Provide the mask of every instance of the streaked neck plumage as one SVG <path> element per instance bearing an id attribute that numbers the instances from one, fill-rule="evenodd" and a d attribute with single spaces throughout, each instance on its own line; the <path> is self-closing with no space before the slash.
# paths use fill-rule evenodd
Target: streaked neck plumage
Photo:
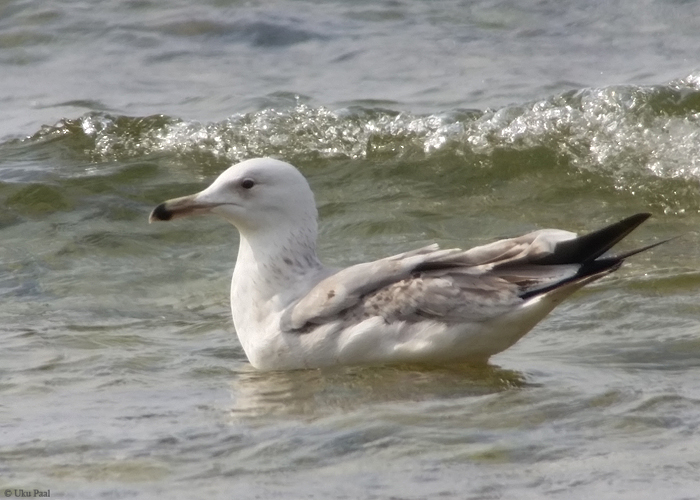
<path id="1" fill-rule="evenodd" d="M 316 255 L 317 226 L 315 218 L 305 224 L 278 226 L 276 232 L 246 231 L 241 233 L 238 255 L 231 283 L 231 309 L 235 328 L 240 341 L 249 359 L 257 366 L 261 366 L 265 358 L 280 350 L 276 345 L 282 340 L 278 337 L 280 325 L 280 313 L 310 289 L 326 271 Z M 262 345 L 269 345 L 272 349 L 268 354 Z"/>
<path id="2" fill-rule="evenodd" d="M 273 296 L 282 292 L 292 282 L 309 273 L 323 267 L 317 256 L 316 249 L 316 239 L 317 233 L 315 221 L 313 225 L 308 224 L 300 227 L 281 227 L 277 232 L 265 232 L 241 233 L 238 256 L 233 276 L 233 285 L 245 286 L 249 282 L 254 281 L 263 286 L 260 292 L 259 300 L 268 300 Z"/>
<path id="3" fill-rule="evenodd" d="M 254 327 L 265 321 L 264 316 L 251 317 L 250 309 L 261 311 L 263 316 L 273 310 L 278 310 L 288 305 L 298 298 L 299 293 L 305 293 L 303 282 L 314 283 L 315 277 L 324 272 L 324 268 L 317 256 L 316 249 L 317 227 L 315 210 L 296 223 L 275 224 L 274 228 L 268 228 L 260 230 L 240 230 L 240 239 L 239 250 L 231 285 L 231 306 L 235 324 L 238 331 Z"/>

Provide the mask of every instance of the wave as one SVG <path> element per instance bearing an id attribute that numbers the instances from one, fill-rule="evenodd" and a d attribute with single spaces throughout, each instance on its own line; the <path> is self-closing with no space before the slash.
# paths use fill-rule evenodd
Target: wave
<path id="1" fill-rule="evenodd" d="M 2 144 L 0 148 L 61 148 L 62 154 L 92 162 L 141 159 L 159 156 L 174 156 L 196 161 L 203 159 L 225 164 L 256 156 L 275 156 L 299 163 L 314 161 L 363 160 L 386 163 L 416 162 L 424 169 L 458 169 L 476 175 L 521 175 L 525 170 L 564 171 L 571 175 L 602 179 L 603 184 L 633 193 L 642 191 L 673 211 L 699 208 L 700 156 L 700 73 L 659 86 L 613 86 L 604 88 L 574 90 L 539 101 L 491 110 L 453 110 L 424 116 L 364 105 L 335 110 L 303 104 L 231 116 L 221 122 L 203 123 L 166 116 L 132 117 L 95 112 L 44 127 L 31 137 Z"/>

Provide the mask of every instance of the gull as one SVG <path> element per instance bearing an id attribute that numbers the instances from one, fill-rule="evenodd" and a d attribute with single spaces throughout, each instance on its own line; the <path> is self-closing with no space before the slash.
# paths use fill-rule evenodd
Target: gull
<path id="1" fill-rule="evenodd" d="M 211 185 L 199 193 L 165 201 L 153 209 L 148 222 L 170 220 L 196 214 L 217 214 L 235 226 L 240 234 L 238 254 L 232 278 L 230 300 L 235 331 L 251 365 L 262 370 L 288 370 L 344 365 L 414 363 L 485 363 L 492 356 L 512 346 L 566 298 L 580 288 L 618 269 L 625 258 L 664 242 L 655 243 L 617 256 L 603 255 L 651 215 L 643 212 L 581 237 L 567 230 L 545 229 L 467 249 L 442 249 L 433 245 L 341 269 L 325 267 L 317 257 L 317 211 L 314 196 L 305 177 L 293 166 L 277 159 L 260 158 L 243 161 L 227 169 Z"/>

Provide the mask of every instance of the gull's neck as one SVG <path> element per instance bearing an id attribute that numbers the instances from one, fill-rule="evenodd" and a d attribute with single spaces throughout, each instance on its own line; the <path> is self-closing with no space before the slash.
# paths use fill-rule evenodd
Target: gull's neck
<path id="1" fill-rule="evenodd" d="M 239 250 L 231 285 L 231 310 L 237 334 L 243 348 L 252 364 L 259 367 L 271 362 L 284 350 L 280 327 L 280 318 L 286 308 L 308 292 L 328 271 L 321 264 L 316 253 L 316 224 L 293 230 L 280 226 L 273 232 L 241 232 Z"/>
<path id="2" fill-rule="evenodd" d="M 279 226 L 273 231 L 247 231 L 241 232 L 238 256 L 233 276 L 232 290 L 240 295 L 245 295 L 249 300 L 266 301 L 280 295 L 284 296 L 286 291 L 298 287 L 298 282 L 311 275 L 315 275 L 321 271 L 323 267 L 317 256 L 316 249 L 317 228 L 315 223 L 293 228 Z"/>

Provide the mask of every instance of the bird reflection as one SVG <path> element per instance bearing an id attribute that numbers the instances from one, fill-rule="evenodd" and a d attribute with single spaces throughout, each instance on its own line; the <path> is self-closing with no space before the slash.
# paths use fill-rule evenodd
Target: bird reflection
<path id="1" fill-rule="evenodd" d="M 231 386 L 233 403 L 230 412 L 232 419 L 263 419 L 267 417 L 277 419 L 281 416 L 306 419 L 327 416 L 335 413 L 355 410 L 368 405 L 449 400 L 460 398 L 483 396 L 529 385 L 523 373 L 488 364 L 481 366 L 460 365 L 445 367 L 433 367 L 406 365 L 378 367 L 337 367 L 330 369 L 266 372 L 259 372 L 252 368 L 241 371 Z"/>

